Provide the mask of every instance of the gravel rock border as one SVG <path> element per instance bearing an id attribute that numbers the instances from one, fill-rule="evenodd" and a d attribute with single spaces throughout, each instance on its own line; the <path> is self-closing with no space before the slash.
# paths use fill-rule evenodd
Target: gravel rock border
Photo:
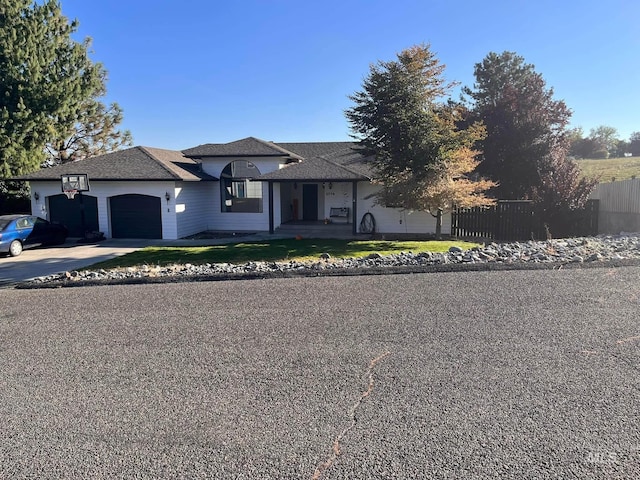
<path id="1" fill-rule="evenodd" d="M 525 269 L 549 269 L 585 267 L 613 267 L 631 265 L 640 265 L 640 233 L 540 241 L 492 243 L 466 250 L 453 246 L 446 253 L 406 252 L 385 256 L 375 253 L 363 258 L 333 259 L 326 253 L 321 254 L 317 261 L 299 262 L 249 262 L 242 264 L 178 264 L 166 266 L 151 266 L 147 265 L 107 270 L 82 270 L 41 277 L 17 285 L 16 288 L 52 288 L 76 286 L 153 283 L 189 281 L 212 281 L 242 279 L 288 278 L 299 276 L 311 276 L 385 274 L 464 271 L 483 271 Z"/>

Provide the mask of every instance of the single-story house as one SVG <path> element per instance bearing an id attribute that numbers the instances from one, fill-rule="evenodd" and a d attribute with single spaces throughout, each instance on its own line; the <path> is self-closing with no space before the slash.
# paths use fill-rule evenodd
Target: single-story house
<path id="1" fill-rule="evenodd" d="M 353 234 L 359 233 L 361 219 L 366 212 L 373 215 L 378 233 L 435 233 L 435 220 L 430 214 L 375 205 L 373 195 L 378 187 L 372 184 L 369 160 L 360 153 L 353 142 L 276 143 L 250 137 L 225 144 L 205 144 L 181 151 L 176 151 L 139 146 L 37 171 L 16 178 L 30 182 L 32 214 L 67 224 L 72 236 L 83 236 L 80 210 L 84 211 L 85 231 L 101 231 L 109 238 L 147 238 L 178 239 L 204 231 L 276 231 L 282 224 L 300 221 L 321 223 L 326 219 L 351 224 Z M 90 190 L 70 200 L 62 193 L 61 176 L 67 174 L 88 174 Z M 443 231 L 450 227 L 450 214 L 443 217 Z"/>

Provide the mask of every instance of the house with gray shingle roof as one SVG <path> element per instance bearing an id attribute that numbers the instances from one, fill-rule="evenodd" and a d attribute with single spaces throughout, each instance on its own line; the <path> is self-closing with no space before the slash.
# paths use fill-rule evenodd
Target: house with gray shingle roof
<path id="1" fill-rule="evenodd" d="M 378 187 L 371 182 L 373 175 L 370 159 L 361 154 L 355 142 L 322 142 L 276 143 L 250 137 L 233 142 L 219 144 L 205 144 L 179 151 L 139 146 L 38 171 L 15 178 L 29 182 L 32 194 L 32 213 L 44 218 L 66 224 L 74 236 L 83 236 L 83 230 L 98 230 L 113 238 L 154 238 L 177 239 L 208 230 L 241 232 L 246 231 L 275 231 L 286 223 L 349 223 L 354 234 L 360 232 L 360 220 L 367 212 L 375 217 L 377 233 L 430 233 L 435 231 L 435 221 L 428 213 L 412 212 L 375 205 L 374 194 Z M 77 195 L 70 201 L 61 190 L 61 174 L 87 174 L 91 190 Z M 84 228 L 80 220 L 83 215 L 85 219 Z"/>

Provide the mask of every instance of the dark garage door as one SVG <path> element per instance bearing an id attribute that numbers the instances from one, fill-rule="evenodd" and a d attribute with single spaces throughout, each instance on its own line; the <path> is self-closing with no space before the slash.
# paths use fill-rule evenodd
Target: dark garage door
<path id="1" fill-rule="evenodd" d="M 159 197 L 155 197 L 137 194 L 129 194 L 125 195 L 115 196 L 110 198 L 111 233 L 113 238 L 137 238 L 158 239 L 162 238 L 161 202 Z"/>
<path id="2" fill-rule="evenodd" d="M 83 195 L 77 194 L 73 200 L 69 200 L 64 194 L 60 194 L 48 197 L 49 216 L 51 221 L 60 223 L 66 226 L 69 231 L 69 236 L 74 237 L 84 237 L 85 232 L 98 231 L 98 210 L 96 197 L 84 194 Z M 85 220 L 85 230 L 84 232 L 82 226 L 81 207 L 84 206 Z"/>

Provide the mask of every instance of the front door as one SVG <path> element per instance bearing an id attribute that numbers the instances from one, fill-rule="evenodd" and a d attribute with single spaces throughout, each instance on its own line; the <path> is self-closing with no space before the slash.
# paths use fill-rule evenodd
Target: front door
<path id="1" fill-rule="evenodd" d="M 303 220 L 312 221 L 318 221 L 318 184 L 302 184 L 303 192 L 302 198 L 303 208 Z"/>

